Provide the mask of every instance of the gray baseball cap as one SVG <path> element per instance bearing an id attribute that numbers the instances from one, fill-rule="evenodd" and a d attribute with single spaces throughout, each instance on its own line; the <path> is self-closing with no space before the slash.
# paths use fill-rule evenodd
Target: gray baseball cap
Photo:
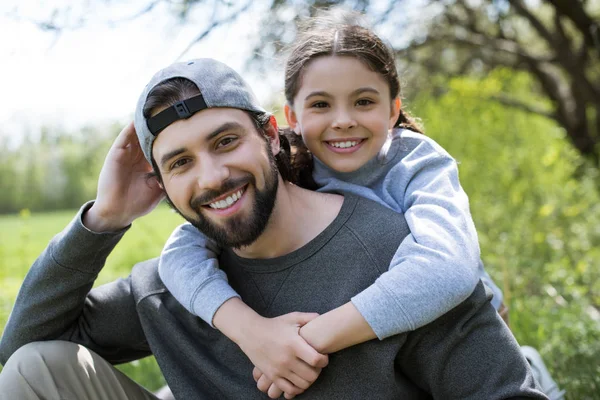
<path id="1" fill-rule="evenodd" d="M 137 103 L 134 119 L 134 125 L 143 152 L 147 160 L 151 163 L 153 142 L 161 131 L 175 121 L 187 118 L 204 109 L 220 107 L 241 109 L 253 112 L 263 113 L 267 112 L 261 107 L 251 89 L 238 73 L 226 65 L 213 59 L 203 58 L 172 64 L 156 73 L 144 89 Z M 176 103 L 153 117 L 146 119 L 142 113 L 149 93 L 158 85 L 167 80 L 179 77 L 188 79 L 197 85 L 200 91 L 200 95 Z"/>

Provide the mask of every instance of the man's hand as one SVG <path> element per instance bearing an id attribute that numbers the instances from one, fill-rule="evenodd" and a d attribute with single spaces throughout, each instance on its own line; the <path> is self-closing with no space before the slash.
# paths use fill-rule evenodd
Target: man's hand
<path id="1" fill-rule="evenodd" d="M 107 155 L 99 177 L 96 201 L 84 216 L 84 224 L 87 228 L 97 232 L 116 231 L 127 226 L 137 218 L 149 213 L 160 201 L 164 195 L 156 178 L 146 177 L 152 168 L 145 158 L 139 144 L 133 124 L 129 123 L 120 133 L 111 147 Z"/>

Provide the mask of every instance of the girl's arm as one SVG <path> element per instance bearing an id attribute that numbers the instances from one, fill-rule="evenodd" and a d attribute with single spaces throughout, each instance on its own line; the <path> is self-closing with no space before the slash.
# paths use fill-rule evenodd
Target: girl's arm
<path id="1" fill-rule="evenodd" d="M 184 223 L 175 229 L 166 243 L 161 255 L 159 265 L 159 274 L 164 284 L 178 301 L 191 313 L 198 316 L 213 327 L 213 320 L 216 312 L 226 301 L 234 297 L 240 297 L 231 287 L 228 283 L 226 274 L 219 268 L 217 257 L 220 253 L 220 249 L 215 242 L 209 239 L 189 223 Z"/>
<path id="2" fill-rule="evenodd" d="M 411 232 L 400 244 L 387 270 L 369 287 L 355 296 L 346 305 L 322 315 L 309 323 L 301 331 L 302 336 L 318 350 L 331 349 L 329 345 L 333 342 L 337 350 L 377 337 L 381 339 L 397 334 L 414 330 L 427 324 L 454 308 L 471 294 L 479 279 L 479 249 L 477 236 L 469 209 L 468 199 L 459 182 L 456 161 L 431 140 L 420 135 L 415 137 L 402 138 L 395 158 L 379 168 L 388 168 L 382 172 L 379 187 L 364 189 L 380 195 L 383 202 L 396 211 L 403 212 Z M 340 325 L 341 319 L 349 322 Z"/>
<path id="3" fill-rule="evenodd" d="M 466 299 L 473 291 L 479 279 L 480 252 L 476 230 L 470 213 L 468 199 L 459 182 L 456 161 L 430 139 L 403 138 L 401 143 L 406 146 L 417 143 L 409 153 L 402 154 L 386 175 L 382 192 L 388 198 L 384 200 L 403 212 L 411 232 L 401 243 L 389 266 L 389 270 L 381 275 L 372 286 L 352 298 L 352 302 L 380 339 L 422 327 L 446 313 Z"/>
<path id="4" fill-rule="evenodd" d="M 323 354 L 328 354 L 377 338 L 376 334 L 364 318 L 358 311 L 351 301 L 316 318 L 301 328 L 299 332 L 303 339 L 307 341 L 314 349 Z"/>

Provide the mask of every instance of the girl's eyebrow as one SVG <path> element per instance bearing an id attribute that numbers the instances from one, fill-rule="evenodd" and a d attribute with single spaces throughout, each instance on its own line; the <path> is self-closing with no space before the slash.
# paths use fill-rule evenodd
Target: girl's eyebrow
<path id="1" fill-rule="evenodd" d="M 378 95 L 381 93 L 373 87 L 361 87 L 351 92 L 350 95 L 353 96 L 359 95 L 365 93 L 372 93 Z M 332 97 L 330 94 L 324 91 L 315 91 L 310 93 L 305 97 L 305 101 L 306 101 L 313 97 Z"/>
<path id="2" fill-rule="evenodd" d="M 372 87 L 361 87 L 363 88 L 359 88 L 353 91 L 351 94 L 353 96 L 365 93 L 371 93 L 379 95 L 380 93 L 379 91 Z"/>
<path id="3" fill-rule="evenodd" d="M 309 100 L 310 98 L 319 96 L 320 97 L 331 97 L 331 95 L 324 91 L 315 91 L 310 93 L 305 97 L 305 101 Z"/>

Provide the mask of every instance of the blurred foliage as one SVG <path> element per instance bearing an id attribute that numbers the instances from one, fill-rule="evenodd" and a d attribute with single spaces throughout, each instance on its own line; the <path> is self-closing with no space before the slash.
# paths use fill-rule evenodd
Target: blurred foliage
<path id="1" fill-rule="evenodd" d="M 600 398 L 600 267 L 600 200 L 598 190 L 598 170 L 588 165 L 569 144 L 564 130 L 548 119 L 505 107 L 485 99 L 490 92 L 504 88 L 525 97 L 531 83 L 525 74 L 516 75 L 508 70 L 496 70 L 483 79 L 461 77 L 450 80 L 447 92 L 436 97 L 431 93 L 420 93 L 412 103 L 415 114 L 421 116 L 428 135 L 434 138 L 459 161 L 462 185 L 470 197 L 471 208 L 479 235 L 483 259 L 487 270 L 503 289 L 510 309 L 511 327 L 520 343 L 537 347 L 560 386 L 567 389 L 570 399 Z"/>
<path id="2" fill-rule="evenodd" d="M 462 183 L 470 198 L 472 212 L 479 234 L 483 258 L 487 270 L 503 289 L 510 309 L 511 327 L 519 342 L 538 348 L 554 377 L 570 399 L 600 399 L 600 245 L 600 196 L 598 192 L 599 171 L 584 160 L 570 144 L 563 129 L 552 120 L 504 107 L 486 98 L 498 90 L 509 91 L 527 101 L 532 95 L 530 77 L 499 68 L 484 78 L 458 77 L 445 82 L 446 92 L 422 91 L 405 103 L 422 120 L 427 134 L 436 140 L 458 160 Z M 0 328 L 4 325 L 19 286 L 29 266 L 54 234 L 67 224 L 74 212 L 38 213 L 35 208 L 50 204 L 42 193 L 48 193 L 50 176 L 63 185 L 56 195 L 60 197 L 74 178 L 70 196 L 79 196 L 74 190 L 90 191 L 86 194 L 59 205 L 59 208 L 76 207 L 93 196 L 97 174 L 108 144 L 99 134 L 83 133 L 86 140 L 75 137 L 28 145 L 27 155 L 16 165 L 0 160 L 5 172 L 17 167 L 25 171 L 37 171 L 36 180 L 22 173 L 14 184 L 22 188 L 21 214 L 0 217 L 0 281 L 3 289 L 0 295 Z M 137 222 L 111 256 L 97 283 L 101 283 L 126 275 L 135 262 L 158 255 L 167 236 L 180 219 L 164 206 Z M 148 359 L 121 367 L 134 379 L 153 390 L 163 382 L 154 360 Z M 51 146 L 57 146 L 71 161 L 60 161 L 53 171 L 56 175 L 64 168 L 74 168 L 64 177 L 50 175 L 51 159 L 40 156 Z M 3 179 L 0 183 L 0 198 L 10 192 Z M 31 192 L 24 192 L 23 179 L 30 184 Z M 98 142 L 90 146 L 89 138 L 97 138 Z M 432 80 L 445 78 L 432 76 Z"/>
<path id="3" fill-rule="evenodd" d="M 38 137 L 26 136 L 16 145 L 5 142 L 0 143 L 0 214 L 15 213 L 23 209 L 34 211 L 45 211 L 74 208 L 95 197 L 97 177 L 107 152 L 114 138 L 121 128 L 117 124 L 107 127 L 84 127 L 78 133 L 66 132 L 59 128 L 43 127 Z"/>

